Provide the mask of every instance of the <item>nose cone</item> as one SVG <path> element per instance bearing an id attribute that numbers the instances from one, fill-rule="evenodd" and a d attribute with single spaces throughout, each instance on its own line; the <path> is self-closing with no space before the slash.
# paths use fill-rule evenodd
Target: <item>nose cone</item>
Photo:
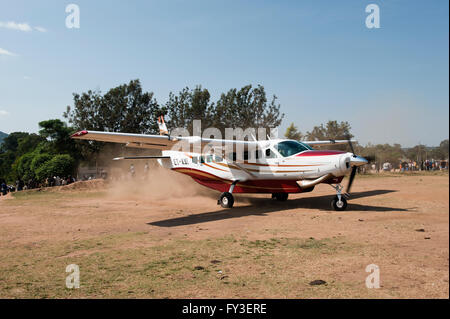
<path id="1" fill-rule="evenodd" d="M 353 166 L 361 166 L 367 164 L 368 162 L 365 158 L 358 156 L 352 156 L 350 159 L 350 165 Z"/>

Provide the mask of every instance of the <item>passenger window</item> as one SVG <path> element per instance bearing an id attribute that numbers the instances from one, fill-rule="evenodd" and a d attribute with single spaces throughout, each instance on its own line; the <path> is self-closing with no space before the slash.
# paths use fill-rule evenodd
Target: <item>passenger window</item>
<path id="1" fill-rule="evenodd" d="M 197 164 L 198 162 L 198 158 L 196 157 L 192 157 L 192 162 L 193 164 Z"/>
<path id="2" fill-rule="evenodd" d="M 248 160 L 249 159 L 249 155 L 248 151 L 245 151 L 243 154 L 243 158 L 244 160 Z"/>
<path id="3" fill-rule="evenodd" d="M 200 163 L 205 163 L 205 160 L 203 156 L 200 156 Z"/>
<path id="4" fill-rule="evenodd" d="M 206 161 L 209 162 L 207 163 L 212 162 L 213 155 L 212 157 L 212 155 L 208 155 L 207 157 L 206 155 Z"/>
<path id="5" fill-rule="evenodd" d="M 217 162 L 221 162 L 224 160 L 219 156 L 215 155 L 215 157 L 214 161 Z"/>
<path id="6" fill-rule="evenodd" d="M 267 149 L 266 149 L 265 153 L 266 157 L 270 157 L 271 156 L 271 152 L 269 148 Z"/>
<path id="7" fill-rule="evenodd" d="M 255 159 L 263 158 L 262 157 L 262 151 L 261 150 L 257 150 L 256 152 L 255 150 Z"/>

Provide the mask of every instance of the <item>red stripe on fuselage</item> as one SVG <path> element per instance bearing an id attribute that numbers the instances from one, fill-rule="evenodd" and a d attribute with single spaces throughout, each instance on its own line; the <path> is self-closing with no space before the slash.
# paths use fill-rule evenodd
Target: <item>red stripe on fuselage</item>
<path id="1" fill-rule="evenodd" d="M 321 151 L 313 150 L 309 150 L 311 151 L 306 151 L 295 155 L 296 157 L 309 156 L 322 156 L 337 155 L 347 153 L 342 151 L 326 150 Z"/>
<path id="2" fill-rule="evenodd" d="M 294 180 L 252 180 L 248 181 L 238 182 L 235 187 L 233 192 L 236 193 L 278 193 L 276 192 L 297 193 L 303 191 Z M 191 177 L 198 183 L 207 187 L 217 190 L 221 192 L 225 192 L 229 190 L 232 181 L 218 177 L 219 176 L 199 170 L 191 168 L 173 168 L 174 171 L 178 171 Z"/>

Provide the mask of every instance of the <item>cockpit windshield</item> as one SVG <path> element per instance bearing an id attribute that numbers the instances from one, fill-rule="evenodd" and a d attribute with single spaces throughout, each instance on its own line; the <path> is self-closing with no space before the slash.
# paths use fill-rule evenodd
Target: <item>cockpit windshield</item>
<path id="1" fill-rule="evenodd" d="M 284 141 L 279 143 L 275 145 L 275 147 L 280 154 L 284 157 L 286 157 L 294 155 L 307 150 L 313 150 L 309 145 L 296 141 L 288 140 L 290 141 Z"/>

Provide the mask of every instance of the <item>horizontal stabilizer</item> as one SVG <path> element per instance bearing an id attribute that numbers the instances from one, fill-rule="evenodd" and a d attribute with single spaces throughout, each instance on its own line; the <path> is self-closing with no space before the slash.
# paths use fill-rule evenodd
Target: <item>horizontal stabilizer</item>
<path id="1" fill-rule="evenodd" d="M 145 159 L 168 159 L 171 157 L 169 156 L 130 156 L 128 157 L 117 157 L 112 160 L 118 161 L 116 160 L 128 160 Z"/>

